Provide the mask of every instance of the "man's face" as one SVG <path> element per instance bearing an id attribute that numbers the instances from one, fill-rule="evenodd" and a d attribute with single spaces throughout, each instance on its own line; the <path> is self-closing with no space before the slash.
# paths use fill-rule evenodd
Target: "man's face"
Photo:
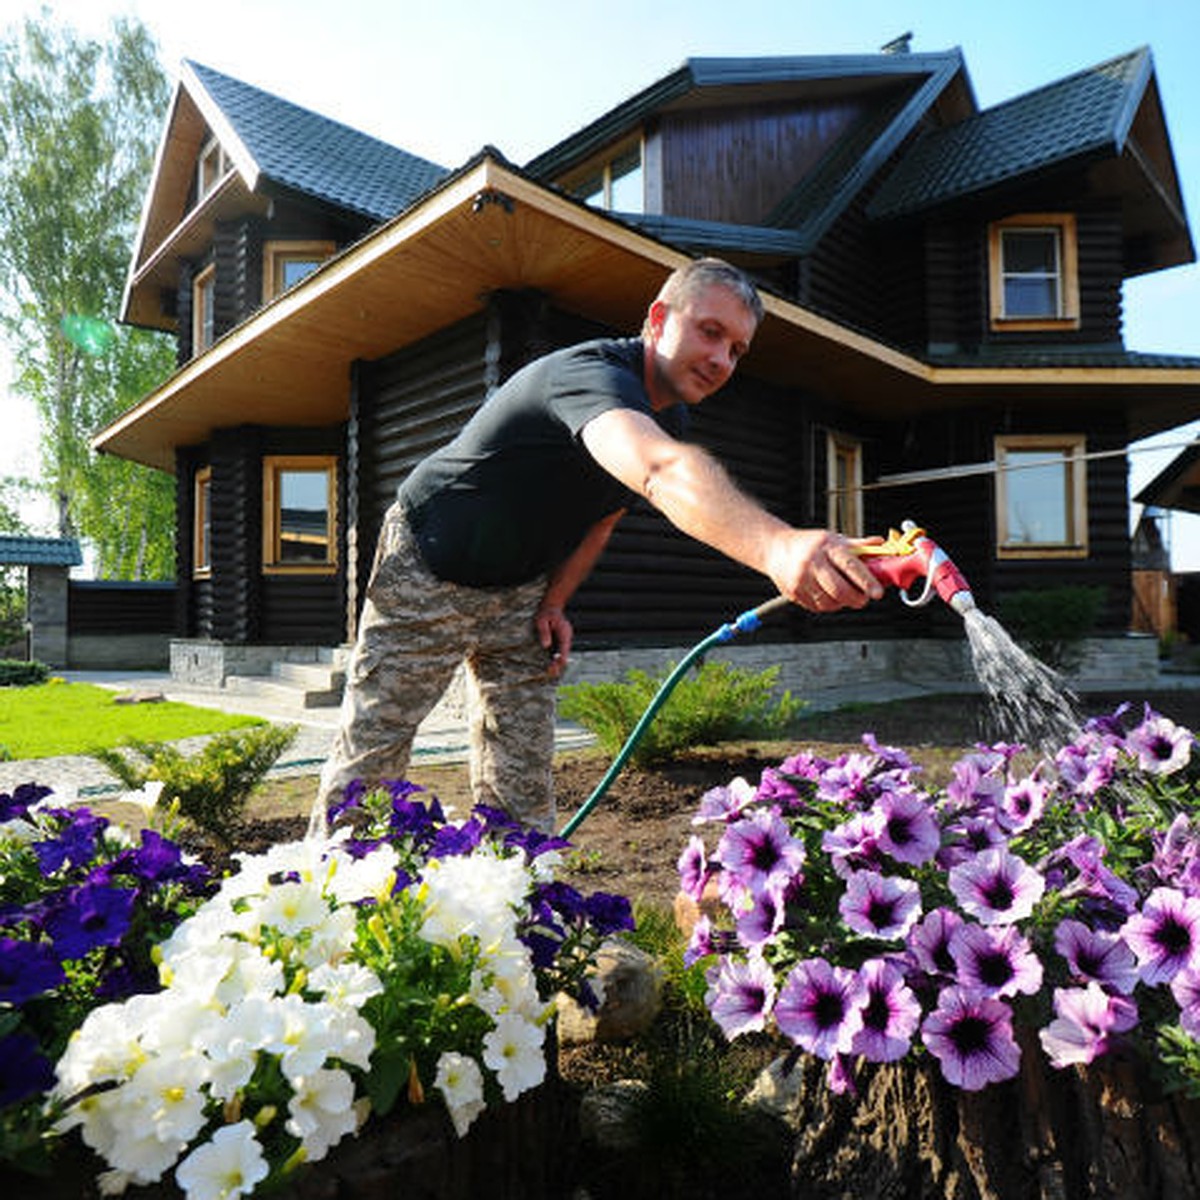
<path id="1" fill-rule="evenodd" d="M 719 284 L 694 292 L 680 303 L 671 306 L 657 299 L 649 310 L 649 334 L 647 339 L 651 352 L 651 399 L 656 410 L 674 403 L 697 404 L 718 390 L 728 380 L 740 358 L 746 353 L 756 329 L 754 317 L 734 292 Z"/>

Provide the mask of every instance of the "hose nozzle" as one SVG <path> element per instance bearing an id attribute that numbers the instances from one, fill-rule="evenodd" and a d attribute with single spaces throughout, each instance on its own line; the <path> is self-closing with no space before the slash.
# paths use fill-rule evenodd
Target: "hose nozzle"
<path id="1" fill-rule="evenodd" d="M 904 603 L 911 607 L 921 606 L 929 602 L 935 593 L 955 612 L 963 616 L 977 606 L 966 579 L 946 553 L 911 520 L 905 520 L 900 531 L 890 530 L 887 539 L 879 545 L 855 547 L 865 564 L 883 584 L 897 588 Z M 908 589 L 923 576 L 926 584 L 918 596 L 911 595 Z"/>

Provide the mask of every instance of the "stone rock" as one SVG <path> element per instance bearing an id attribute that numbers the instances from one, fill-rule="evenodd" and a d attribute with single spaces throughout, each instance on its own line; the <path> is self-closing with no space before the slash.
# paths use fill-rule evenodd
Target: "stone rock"
<path id="1" fill-rule="evenodd" d="M 651 1026 L 661 1010 L 662 972 L 654 959 L 636 947 L 617 938 L 604 944 L 597 955 L 596 985 L 603 998 L 599 1011 L 593 1013 L 565 994 L 557 996 L 558 1036 L 562 1044 L 623 1041 L 643 1032 Z"/>
<path id="2" fill-rule="evenodd" d="M 113 697 L 113 703 L 126 705 L 148 703 L 157 703 L 166 701 L 162 691 L 148 690 L 119 693 Z"/>
<path id="3" fill-rule="evenodd" d="M 791 1056 L 780 1056 L 763 1069 L 742 1102 L 748 1106 L 769 1114 L 791 1124 L 797 1124 L 800 1110 L 806 1102 L 804 1074 L 793 1060 L 791 1069 L 784 1069 Z"/>
<path id="4" fill-rule="evenodd" d="M 639 1141 L 637 1108 L 649 1091 L 649 1085 L 643 1080 L 619 1080 L 593 1089 L 585 1094 L 580 1103 L 579 1120 L 581 1136 L 604 1150 L 623 1151 L 635 1148 Z"/>

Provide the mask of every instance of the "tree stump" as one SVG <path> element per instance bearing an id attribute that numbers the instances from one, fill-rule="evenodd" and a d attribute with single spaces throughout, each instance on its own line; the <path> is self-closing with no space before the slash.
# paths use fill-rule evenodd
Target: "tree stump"
<path id="1" fill-rule="evenodd" d="M 858 1096 L 832 1094 L 826 1083 L 826 1063 L 803 1058 L 795 1069 L 801 1073 L 790 1116 L 797 1128 L 792 1193 L 795 1200 L 1095 1200 L 1189 1200 L 1200 1195 L 1200 1102 L 1162 1092 L 1139 1061 L 1110 1055 L 1085 1068 L 1052 1069 L 1034 1038 L 1026 1038 L 1022 1047 L 1022 1066 L 1018 1078 L 971 1094 L 947 1084 L 933 1059 L 895 1065 L 868 1065 L 858 1076 Z"/>

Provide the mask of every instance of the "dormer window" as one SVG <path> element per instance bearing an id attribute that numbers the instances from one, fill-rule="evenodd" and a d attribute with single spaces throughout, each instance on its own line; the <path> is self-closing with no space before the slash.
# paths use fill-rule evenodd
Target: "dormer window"
<path id="1" fill-rule="evenodd" d="M 1072 214 L 1024 214 L 993 223 L 989 228 L 990 312 L 993 331 L 1028 331 L 1079 328 L 1079 304 L 1076 225 Z"/>
<path id="2" fill-rule="evenodd" d="M 335 252 L 335 244 L 328 241 L 279 241 L 268 241 L 264 247 L 263 298 L 264 303 L 281 294 L 313 272 Z"/>
<path id="3" fill-rule="evenodd" d="M 211 264 L 196 274 L 192 288 L 193 316 L 192 326 L 193 354 L 198 354 L 209 348 L 215 340 L 215 266 Z"/>
<path id="4" fill-rule="evenodd" d="M 568 192 L 591 206 L 609 211 L 632 213 L 645 212 L 643 157 L 641 139 L 621 145 L 598 160 L 594 160 L 565 180 L 563 185 Z"/>
<path id="5" fill-rule="evenodd" d="M 230 162 L 223 148 L 215 138 L 209 140 L 201 151 L 197 163 L 197 204 L 203 201 L 217 186 L 230 168 Z"/>

